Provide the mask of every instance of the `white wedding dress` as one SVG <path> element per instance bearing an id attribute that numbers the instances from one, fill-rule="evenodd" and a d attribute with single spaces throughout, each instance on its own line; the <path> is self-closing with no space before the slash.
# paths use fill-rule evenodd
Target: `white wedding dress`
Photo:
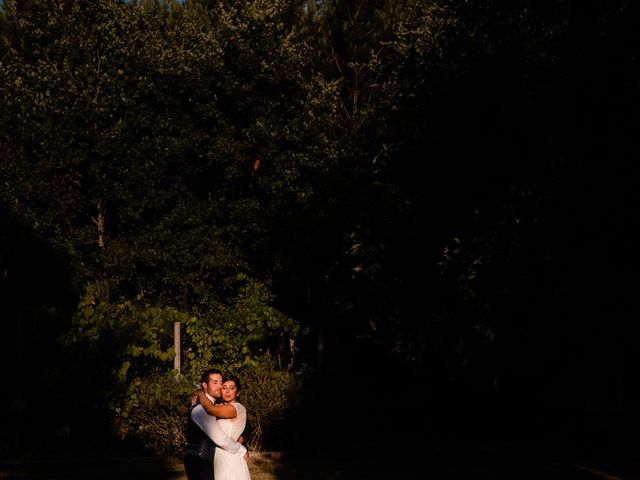
<path id="1" fill-rule="evenodd" d="M 250 475 L 247 462 L 244 458 L 236 454 L 230 453 L 220 448 L 216 448 L 213 461 L 214 475 L 215 480 L 250 480 Z M 218 422 L 225 434 L 234 440 L 238 439 L 245 429 L 247 417 L 246 412 L 246 408 L 238 402 L 230 402 L 236 409 L 237 414 L 236 418 L 230 419 L 219 418 Z"/>

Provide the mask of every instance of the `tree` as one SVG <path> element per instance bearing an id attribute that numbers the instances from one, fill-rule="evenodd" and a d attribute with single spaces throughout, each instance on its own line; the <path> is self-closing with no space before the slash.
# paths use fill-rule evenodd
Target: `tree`
<path id="1" fill-rule="evenodd" d="M 86 2 L 7 4 L 2 57 L 2 125 L 13 125 L 4 132 L 1 196 L 17 215 L 33 226 L 34 233 L 70 255 L 74 284 L 84 292 L 70 334 L 77 352 L 87 348 L 110 354 L 104 367 L 112 374 L 112 411 L 119 415 L 134 393 L 119 387 L 153 377 L 170 354 L 166 336 L 157 336 L 158 345 L 149 351 L 163 354 L 151 363 L 126 357 L 138 348 L 135 335 L 118 332 L 121 347 L 103 350 L 90 344 L 108 342 L 121 326 L 140 324 L 139 334 L 148 340 L 169 329 L 174 317 L 196 318 L 197 327 L 189 322 L 185 337 L 189 376 L 196 375 L 195 366 L 213 355 L 219 365 L 235 368 L 250 365 L 266 352 L 279 357 L 282 370 L 293 369 L 297 323 L 276 308 L 268 284 L 275 268 L 265 233 L 290 210 L 303 210 L 312 192 L 309 180 L 322 171 L 323 137 L 315 135 L 332 108 L 326 106 L 327 87 L 303 78 L 304 52 L 291 41 L 285 20 L 291 14 L 292 2 L 257 2 L 206 10 L 196 4 L 182 7 L 109 1 L 92 4 Z M 169 316 L 152 312 L 176 312 Z M 151 322 L 157 316 L 162 327 Z"/>

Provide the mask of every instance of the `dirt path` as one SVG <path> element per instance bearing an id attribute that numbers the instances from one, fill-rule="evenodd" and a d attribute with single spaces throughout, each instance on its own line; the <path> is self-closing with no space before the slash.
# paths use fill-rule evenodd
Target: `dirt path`
<path id="1" fill-rule="evenodd" d="M 490 480 L 640 480 L 640 464 L 616 466 L 555 462 L 450 462 L 424 461 L 416 457 L 390 459 L 381 455 L 364 458 L 335 457 L 328 458 L 322 454 L 302 455 L 274 453 L 254 453 L 249 464 L 252 480 L 325 480 L 356 479 L 387 480 L 397 478 L 405 480 L 421 480 L 425 478 L 441 480 L 457 479 Z M 10 461 L 0 462 L 0 480 L 186 480 L 181 459 L 133 458 L 74 459 L 68 458 L 33 461 Z"/>

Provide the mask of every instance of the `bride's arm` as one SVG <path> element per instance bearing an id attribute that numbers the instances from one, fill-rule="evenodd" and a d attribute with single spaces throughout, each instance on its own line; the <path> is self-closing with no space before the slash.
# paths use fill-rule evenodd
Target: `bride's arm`
<path id="1" fill-rule="evenodd" d="M 243 456 L 247 451 L 246 447 L 236 441 L 224 433 L 215 416 L 212 416 L 207 413 L 201 405 L 198 405 L 191 410 L 191 418 L 216 445 L 229 453 L 236 454 Z"/>
<path id="2" fill-rule="evenodd" d="M 210 415 L 220 418 L 237 418 L 237 413 L 236 408 L 230 404 L 220 404 L 216 405 L 203 391 L 198 391 L 198 396 L 201 404 L 206 412 Z"/>

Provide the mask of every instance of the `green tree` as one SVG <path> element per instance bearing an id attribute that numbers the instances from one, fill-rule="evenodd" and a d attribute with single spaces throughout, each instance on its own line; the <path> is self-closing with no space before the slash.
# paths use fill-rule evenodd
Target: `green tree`
<path id="1" fill-rule="evenodd" d="M 207 10 L 197 5 L 130 4 L 114 1 L 94 3 L 70 1 L 61 5 L 45 2 L 7 4 L 0 69 L 2 73 L 2 125 L 13 125 L 4 132 L 1 198 L 42 237 L 70 255 L 76 286 L 86 291 L 70 333 L 76 347 L 110 354 L 104 368 L 122 375 L 111 375 L 114 413 L 133 398 L 133 391 L 122 392 L 121 386 L 156 378 L 160 362 L 170 370 L 168 338 L 164 338 L 152 351 L 165 352 L 151 363 L 126 356 L 137 348 L 134 336 L 123 336 L 121 348 L 105 348 L 116 327 L 100 319 L 141 325 L 140 335 L 152 335 L 153 308 L 188 315 L 185 350 L 189 376 L 208 359 L 233 369 L 250 364 L 265 351 L 279 357 L 282 368 L 294 368 L 296 322 L 278 310 L 268 285 L 278 265 L 267 233 L 291 211 L 303 211 L 313 195 L 312 180 L 322 173 L 328 142 L 320 130 L 326 117 L 332 115 L 330 86 L 304 78 L 305 50 L 293 43 L 285 20 L 290 17 L 293 2 L 256 2 Z M 137 313 L 123 317 L 121 306 L 134 305 Z M 111 313 L 85 315 L 94 308 L 90 304 Z M 92 330 L 82 323 L 91 318 Z"/>

